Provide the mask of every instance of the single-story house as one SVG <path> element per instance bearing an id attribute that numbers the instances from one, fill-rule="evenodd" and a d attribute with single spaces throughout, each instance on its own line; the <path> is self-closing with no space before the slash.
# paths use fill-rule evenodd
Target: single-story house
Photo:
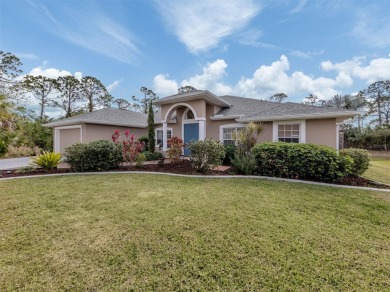
<path id="1" fill-rule="evenodd" d="M 227 95 L 223 96 L 217 96 L 206 90 L 195 90 L 189 92 L 173 95 L 158 100 L 153 103 L 161 108 L 155 115 L 156 143 L 162 151 L 167 151 L 167 140 L 171 137 L 176 136 L 182 138 L 186 144 L 192 140 L 214 139 L 226 144 L 234 143 L 234 132 L 244 127 L 250 122 L 262 122 L 265 130 L 258 136 L 258 142 L 273 141 L 279 141 L 303 143 L 311 143 L 325 145 L 339 149 L 339 135 L 338 124 L 357 115 L 360 112 L 354 111 L 289 102 L 283 103 Z M 127 128 L 138 137 L 147 135 L 147 115 L 142 113 L 112 108 L 106 108 L 96 111 L 48 123 L 44 126 L 54 128 L 54 151 L 63 153 L 65 147 L 81 142 L 88 142 L 101 139 L 110 140 L 114 129 L 118 129 L 124 132 Z M 185 149 L 184 154 L 189 154 Z"/>

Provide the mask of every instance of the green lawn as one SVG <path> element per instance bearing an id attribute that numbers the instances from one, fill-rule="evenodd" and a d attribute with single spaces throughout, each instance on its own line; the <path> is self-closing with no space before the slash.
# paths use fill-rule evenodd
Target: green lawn
<path id="1" fill-rule="evenodd" d="M 247 179 L 206 179 L 143 175 L 114 174 L 110 175 L 71 176 L 0 181 L 0 291 L 15 290 L 39 290 L 43 291 L 66 290 L 143 290 L 248 290 L 325 290 L 384 291 L 390 289 L 390 193 L 384 193 Z"/>
<path id="2" fill-rule="evenodd" d="M 375 160 L 371 160 L 369 169 L 363 174 L 363 176 L 373 180 L 376 181 L 388 184 L 390 185 L 390 160 L 388 159 L 377 159 Z"/>

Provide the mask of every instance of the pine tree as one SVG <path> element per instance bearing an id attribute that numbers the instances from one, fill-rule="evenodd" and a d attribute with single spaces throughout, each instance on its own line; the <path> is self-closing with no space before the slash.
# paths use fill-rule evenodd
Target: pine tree
<path id="1" fill-rule="evenodd" d="M 154 113 L 153 109 L 152 100 L 149 101 L 148 112 L 148 131 L 149 147 L 149 151 L 153 153 L 154 153 L 155 149 L 155 136 L 154 117 Z"/>

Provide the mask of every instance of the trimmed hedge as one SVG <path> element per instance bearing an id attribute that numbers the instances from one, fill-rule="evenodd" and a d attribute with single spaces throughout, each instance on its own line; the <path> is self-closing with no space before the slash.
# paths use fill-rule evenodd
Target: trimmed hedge
<path id="1" fill-rule="evenodd" d="M 234 157 L 237 151 L 237 146 L 229 144 L 228 145 L 224 145 L 225 155 L 223 159 L 223 165 L 231 165 L 231 161 Z"/>
<path id="2" fill-rule="evenodd" d="M 149 161 L 158 160 L 162 158 L 163 158 L 163 156 L 160 152 L 156 152 L 144 151 L 143 153 L 146 157 L 146 161 Z"/>
<path id="3" fill-rule="evenodd" d="M 81 172 L 88 171 L 104 171 L 115 168 L 119 167 L 123 160 L 121 145 L 105 140 L 100 140 L 84 144 L 78 143 L 66 148 L 65 151 L 66 161 L 70 166 L 72 170 Z"/>
<path id="4" fill-rule="evenodd" d="M 367 150 L 352 148 L 347 148 L 339 151 L 340 156 L 348 156 L 352 158 L 353 162 L 352 166 L 351 173 L 355 175 L 360 175 L 362 174 L 369 168 L 370 156 L 369 152 Z"/>
<path id="5" fill-rule="evenodd" d="M 257 172 L 261 175 L 297 179 L 313 180 L 329 182 L 336 181 L 350 173 L 352 163 L 352 159 L 347 156 L 340 156 L 336 151 L 329 147 L 325 146 L 310 144 L 304 144 L 277 142 L 275 143 L 267 143 L 257 144 L 253 149 L 257 164 Z"/>

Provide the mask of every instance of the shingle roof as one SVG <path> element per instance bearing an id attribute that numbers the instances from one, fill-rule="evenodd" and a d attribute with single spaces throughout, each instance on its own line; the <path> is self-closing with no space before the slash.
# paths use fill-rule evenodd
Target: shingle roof
<path id="1" fill-rule="evenodd" d="M 123 126 L 129 126 L 143 128 L 147 127 L 147 115 L 143 113 L 135 112 L 131 111 L 112 108 L 105 108 L 103 109 L 84 114 L 60 120 L 45 124 L 45 126 L 49 127 L 70 125 L 82 123 L 101 124 Z"/>
<path id="2" fill-rule="evenodd" d="M 342 114 L 349 115 L 356 115 L 358 112 L 340 109 L 296 103 L 290 102 L 282 103 L 248 98 L 244 98 L 235 96 L 223 96 L 218 97 L 231 105 L 231 107 L 220 110 L 215 116 L 235 116 L 239 115 L 241 119 L 255 119 L 271 117 L 295 116 L 314 115 L 325 115 L 334 114 L 338 115 Z"/>

